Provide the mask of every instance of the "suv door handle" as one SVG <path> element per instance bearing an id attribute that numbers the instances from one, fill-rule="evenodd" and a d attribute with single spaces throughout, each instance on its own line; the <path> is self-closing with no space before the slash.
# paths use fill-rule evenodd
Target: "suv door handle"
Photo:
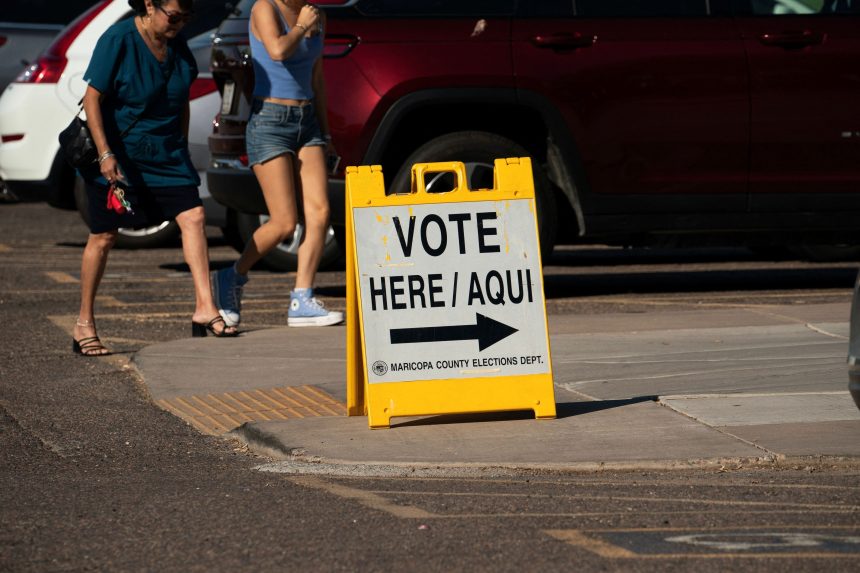
<path id="1" fill-rule="evenodd" d="M 809 30 L 800 30 L 798 31 L 786 31 L 774 33 L 767 33 L 759 35 L 759 41 L 766 46 L 776 46 L 788 49 L 793 49 L 814 45 L 821 45 L 826 39 L 826 33 Z"/>
<path id="2" fill-rule="evenodd" d="M 531 43 L 538 48 L 563 49 L 573 49 L 592 46 L 597 40 L 597 36 L 593 35 L 587 35 L 578 32 L 574 33 L 561 33 L 545 35 L 538 35 L 531 38 Z"/>

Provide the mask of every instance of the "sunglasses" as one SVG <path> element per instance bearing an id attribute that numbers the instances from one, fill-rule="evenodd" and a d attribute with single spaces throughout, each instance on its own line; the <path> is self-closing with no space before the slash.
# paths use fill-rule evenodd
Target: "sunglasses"
<path id="1" fill-rule="evenodd" d="M 168 23 L 172 25 L 182 23 L 184 24 L 190 21 L 193 17 L 193 12 L 169 12 L 165 10 L 162 6 L 158 6 L 158 9 L 164 13 L 168 20 Z"/>

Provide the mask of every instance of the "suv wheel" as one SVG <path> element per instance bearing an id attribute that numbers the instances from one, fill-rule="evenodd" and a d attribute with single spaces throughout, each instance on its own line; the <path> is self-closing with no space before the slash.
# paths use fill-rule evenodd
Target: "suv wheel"
<path id="1" fill-rule="evenodd" d="M 494 160 L 499 158 L 531 156 L 527 150 L 513 141 L 492 133 L 473 131 L 465 131 L 447 134 L 431 140 L 420 147 L 408 157 L 393 180 L 391 187 L 396 192 L 405 192 L 411 186 L 411 167 L 417 163 L 460 161 L 465 163 L 469 189 L 493 188 L 494 178 Z M 555 242 L 557 225 L 555 196 L 553 188 L 540 166 L 533 164 L 536 204 L 542 256 L 545 261 L 552 252 Z M 442 174 L 427 184 L 428 191 L 432 191 L 435 184 L 449 189 L 454 187 L 450 174 Z"/>
<path id="2" fill-rule="evenodd" d="M 119 228 L 115 247 L 130 249 L 157 248 L 174 244 L 181 234 L 178 224 L 174 221 L 164 221 L 157 225 L 140 228 Z M 77 207 L 82 218 L 89 226 L 88 201 L 85 183 L 80 177 L 76 177 L 74 189 L 74 194 Z"/>
<path id="3" fill-rule="evenodd" d="M 297 267 L 298 250 L 304 230 L 303 224 L 299 222 L 295 232 L 291 238 L 285 241 L 264 257 L 261 262 L 268 268 L 275 271 L 295 271 Z M 255 231 L 270 218 L 266 215 L 236 212 L 236 229 L 243 244 L 247 244 L 251 239 Z M 319 268 L 324 269 L 331 266 L 341 258 L 341 254 L 333 228 L 329 226 L 326 236 L 324 249 Z"/>

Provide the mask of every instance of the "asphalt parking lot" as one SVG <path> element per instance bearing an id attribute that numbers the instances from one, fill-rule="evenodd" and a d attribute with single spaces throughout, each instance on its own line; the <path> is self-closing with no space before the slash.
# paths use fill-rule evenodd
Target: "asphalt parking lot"
<path id="1" fill-rule="evenodd" d="M 579 263 L 550 265 L 550 280 L 575 285 L 578 274 L 587 288 L 554 291 L 549 298 L 551 333 L 569 349 L 552 355 L 569 374 L 556 381 L 568 415 L 553 422 L 536 422 L 522 416 L 490 422 L 516 428 L 562 422 L 582 429 L 559 448 L 574 454 L 611 439 L 644 440 L 684 420 L 691 432 L 763 452 L 761 456 L 737 456 L 684 468 L 653 465 L 564 468 L 447 466 L 439 463 L 397 464 L 367 472 L 367 465 L 266 457 L 230 436 L 213 437 L 155 404 L 158 399 L 134 371 L 130 358 L 188 340 L 191 285 L 178 248 L 113 252 L 99 299 L 99 330 L 119 355 L 92 362 L 70 355 L 69 328 L 73 322 L 81 248 L 86 233 L 76 215 L 37 205 L 0 206 L 0 305 L 4 318 L 0 387 L 2 458 L 3 568 L 25 571 L 50 568 L 263 570 L 289 567 L 391 569 L 408 562 L 417 570 L 472 569 L 515 570 L 577 566 L 585 569 L 747 571 L 774 568 L 789 559 L 796 570 L 853 570 L 857 552 L 858 470 L 854 456 L 824 454 L 778 458 L 728 435 L 765 427 L 737 425 L 747 408 L 762 411 L 761 394 L 783 393 L 786 402 L 817 392 L 824 401 L 845 390 L 844 335 L 854 271 L 851 265 L 818 265 L 711 254 L 695 260 L 657 256 L 658 260 L 618 263 L 632 253 L 571 254 Z M 247 299 L 248 343 L 267 353 L 284 324 L 289 275 L 255 271 Z M 338 401 L 340 347 L 314 350 L 332 360 L 316 377 L 298 376 L 296 357 L 271 357 L 260 371 L 277 370 L 285 381 L 317 386 Z M 454 437 L 467 422 L 449 420 L 439 424 L 414 424 L 373 432 L 359 426 L 342 440 L 315 436 L 333 449 L 362 434 L 416 439 L 432 429 Z M 731 390 L 741 392 L 734 417 L 714 417 L 715 410 L 694 411 L 694 406 L 714 399 L 726 371 L 739 373 Z M 797 448 L 808 413 L 800 405 L 792 432 L 740 436 L 748 442 L 782 440 Z M 334 309 L 343 304 L 343 273 L 335 271 L 321 275 L 321 294 Z M 733 347 L 725 329 L 770 342 L 770 351 Z M 642 396 L 676 396 L 686 385 L 700 396 L 675 404 L 681 412 Z M 213 266 L 228 264 L 235 253 L 212 238 Z M 692 333 L 678 328 L 705 310 L 727 322 L 696 323 Z M 743 374 L 770 363 L 786 364 L 766 380 Z M 681 449 L 685 441 L 666 435 L 651 451 Z M 650 355 L 630 355 L 635 329 Z M 449 451 L 475 446 L 467 439 L 440 441 Z M 631 425 L 657 415 L 672 423 L 644 428 Z M 800 341 L 816 354 L 789 352 Z M 622 416 L 623 424 L 599 424 L 609 416 Z M 334 416 L 306 420 L 331 425 Z M 326 445 L 291 443 L 310 450 Z M 746 350 L 734 363 L 725 357 Z M 661 377 L 656 358 L 669 370 Z M 603 448 L 604 458 L 622 453 Z"/>

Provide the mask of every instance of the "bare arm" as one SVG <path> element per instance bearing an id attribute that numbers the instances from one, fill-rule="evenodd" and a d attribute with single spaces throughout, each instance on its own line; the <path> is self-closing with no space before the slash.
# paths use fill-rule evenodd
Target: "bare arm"
<path id="1" fill-rule="evenodd" d="M 87 119 L 87 124 L 101 160 L 99 165 L 102 175 L 110 182 L 120 179 L 124 181 L 124 177 L 114 156 L 102 158 L 111 151 L 106 137 L 101 109 L 101 103 L 104 98 L 103 94 L 91 86 L 88 86 L 83 99 L 83 104 Z"/>
<path id="2" fill-rule="evenodd" d="M 276 61 L 287 59 L 294 53 L 300 41 L 307 31 L 316 26 L 319 18 L 319 12 L 314 6 L 306 5 L 301 9 L 296 23 L 287 34 L 282 34 L 281 20 L 280 15 L 275 7 L 267 1 L 255 2 L 251 15 L 251 32 L 262 41 L 269 56 Z"/>

